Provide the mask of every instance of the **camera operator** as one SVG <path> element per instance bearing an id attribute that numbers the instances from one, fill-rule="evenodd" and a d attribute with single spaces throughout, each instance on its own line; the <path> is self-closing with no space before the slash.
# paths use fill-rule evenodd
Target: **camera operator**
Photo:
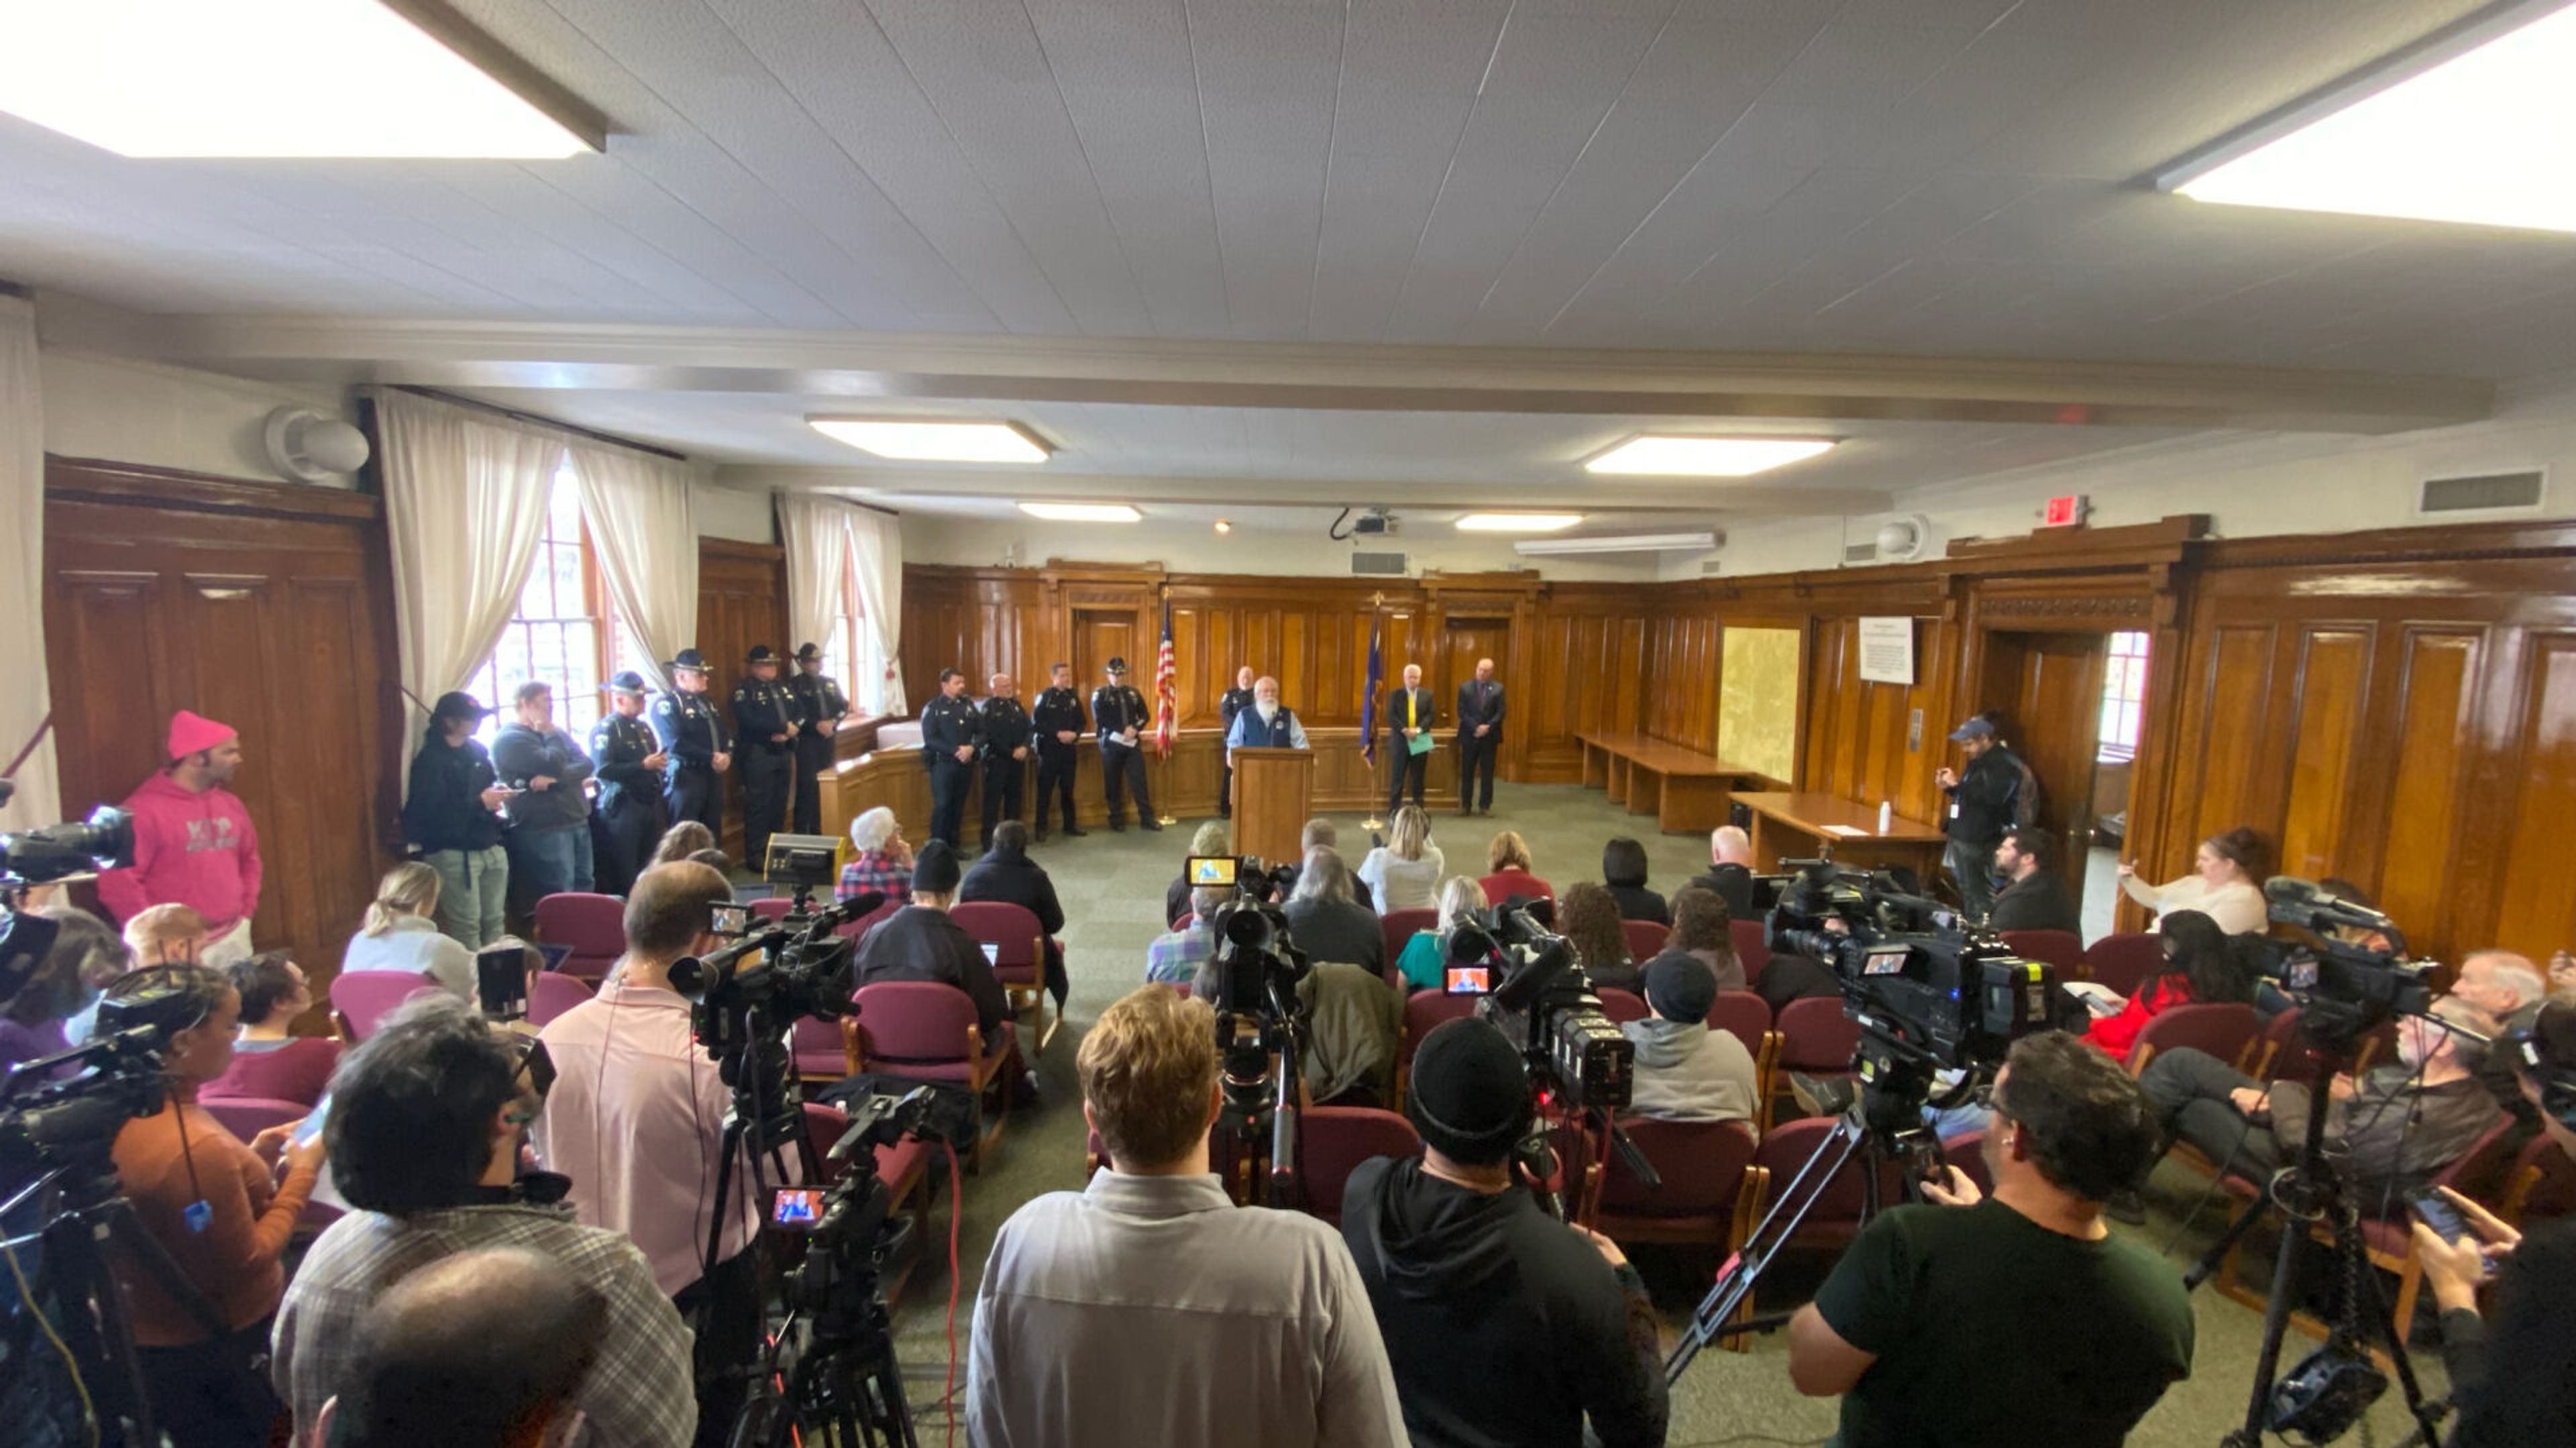
<path id="1" fill-rule="evenodd" d="M 2474 1235 L 2453 1241 L 2418 1221 L 2412 1232 L 2426 1283 L 2440 1307 L 2445 1364 L 2460 1415 L 2450 1448 L 2487 1448 L 2576 1441 L 2576 1221 L 2561 1219 L 2522 1234 L 2473 1201 L 2445 1189 Z M 2538 1116 L 2541 1130 L 2572 1159 L 2576 1151 L 2576 1006 L 2553 1004 L 2543 1007 L 2523 1038 L 2500 1042 L 2496 1054 L 2512 1058 L 2519 1093 Z M 2476 1292 L 2488 1271 L 2494 1271 L 2496 1312 L 2492 1328 L 2479 1315 Z"/>
<path id="2" fill-rule="evenodd" d="M 1426 1142 L 1422 1158 L 1374 1158 L 1353 1171 L 1344 1195 L 1342 1231 L 1370 1295 L 1416 1448 L 1485 1448 L 1489 1445 L 1581 1444 L 1585 1417 L 1605 1448 L 1664 1443 L 1668 1405 L 1652 1307 L 1639 1278 L 1610 1239 L 1548 1218 L 1533 1195 L 1514 1184 L 1510 1162 L 1532 1122 L 1530 1086 L 1520 1053 L 1493 1023 L 1473 1017 L 1443 1023 L 1423 1038 L 1410 1073 L 1405 1112 Z"/>
<path id="3" fill-rule="evenodd" d="M 524 1248 L 490 1248 L 459 1253 L 423 1267 L 391 1287 L 357 1322 L 351 1367 L 310 1441 L 335 1448 L 512 1448 L 565 1442 L 561 1421 L 581 1409 L 578 1388 L 598 1368 L 610 1304 L 548 1257 Z"/>
<path id="4" fill-rule="evenodd" d="M 605 1329 L 597 1359 L 570 1396 L 588 1424 L 587 1443 L 677 1448 L 690 1442 L 697 1422 L 687 1329 L 637 1245 L 618 1232 L 577 1224 L 563 1175 L 517 1172 L 520 1138 L 539 1113 L 553 1074 L 526 1037 L 497 1035 L 473 1007 L 441 994 L 406 1003 L 351 1053 L 336 1074 L 326 1132 L 336 1185 L 352 1210 L 324 1231 L 304 1259 L 277 1319 L 272 1376 L 305 1431 L 315 1426 L 326 1400 L 351 1382 L 370 1305 L 458 1256 L 502 1249 L 541 1254 L 599 1305 Z"/>
<path id="5" fill-rule="evenodd" d="M 535 1126 L 540 1156 L 548 1168 L 572 1178 L 576 1220 L 583 1226 L 623 1233 L 644 1253 L 658 1287 L 694 1325 L 700 1444 L 722 1444 L 744 1392 L 731 1370 L 752 1359 L 762 1321 L 748 1161 L 737 1161 L 731 1202 L 710 1201 L 732 1095 L 715 1062 L 694 1040 L 690 1001 L 671 986 L 670 966 L 722 944 L 710 930 L 713 907 L 733 903 L 731 884 L 711 867 L 685 862 L 649 868 L 636 882 L 623 911 L 626 951 L 594 996 L 549 1023 L 539 1034 L 557 1073 Z M 724 1219 L 713 1271 L 703 1261 L 712 1212 Z"/>
<path id="6" fill-rule="evenodd" d="M 262 1132 L 246 1147 L 196 1102 L 197 1088 L 230 1066 L 239 997 L 223 973 L 193 963 L 150 967 L 123 976 L 107 990 L 167 1032 L 162 1064 L 170 1085 L 166 1108 L 125 1122 L 113 1142 L 113 1165 L 143 1229 L 164 1247 L 201 1300 L 185 1304 L 127 1253 L 110 1254 L 127 1305 L 155 1420 L 180 1448 L 256 1448 L 267 1443 L 278 1405 L 257 1365 L 286 1284 L 282 1259 L 324 1157 L 320 1140 L 292 1146 L 285 1125 Z M 196 1310 L 207 1305 L 221 1321 L 208 1325 Z"/>
<path id="7" fill-rule="evenodd" d="M 1209 1134 L 1221 1107 L 1214 1015 L 1207 1003 L 1150 984 L 1111 1004 L 1083 1038 L 1077 1060 L 1085 1119 L 1106 1146 L 1110 1164 L 1083 1191 L 1047 1193 L 1026 1203 L 999 1229 L 976 1296 L 965 1412 L 970 1440 L 983 1448 L 1222 1444 L 1237 1448 L 1397 1448 L 1405 1433 L 1383 1346 L 1349 1255 L 1327 1225 L 1299 1212 L 1233 1206 L 1210 1167 Z"/>
<path id="8" fill-rule="evenodd" d="M 1841 1395 L 1840 1448 L 1896 1444 L 1978 1445 L 2025 1442 L 2063 1448 L 2115 1445 L 2191 1366 L 2196 1321 L 2180 1275 L 2145 1247 L 2110 1236 L 2101 1211 L 2105 1197 L 2138 1181 L 2153 1158 L 2157 1132 L 2150 1105 L 2118 1066 L 2071 1035 L 2047 1031 L 2018 1039 L 1993 1083 L 1993 1116 L 1983 1147 L 1995 1194 L 1986 1200 L 1955 1165 L 1945 1186 L 1926 1186 L 1935 1204 L 1896 1206 L 1869 1223 L 1790 1327 L 1790 1373 L 1798 1390 L 1811 1396 Z"/>

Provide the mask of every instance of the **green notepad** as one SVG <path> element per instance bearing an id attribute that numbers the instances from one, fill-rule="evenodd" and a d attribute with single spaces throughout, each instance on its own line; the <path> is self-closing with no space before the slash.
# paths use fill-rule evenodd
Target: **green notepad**
<path id="1" fill-rule="evenodd" d="M 1408 742 L 1408 751 L 1413 754 L 1420 754 L 1428 752 L 1434 747 L 1434 738 L 1427 729 L 1413 736 Z"/>

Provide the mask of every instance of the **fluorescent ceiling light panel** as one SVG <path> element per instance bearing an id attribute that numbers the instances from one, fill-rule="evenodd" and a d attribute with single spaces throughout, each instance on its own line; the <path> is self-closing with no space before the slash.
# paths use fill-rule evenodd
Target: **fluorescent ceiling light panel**
<path id="1" fill-rule="evenodd" d="M 2228 144 L 2159 178 L 2173 190 L 2199 201 L 2576 232 L 2576 41 L 2576 8 L 2566 8 L 2493 36 L 2392 84 L 2335 87 L 2321 116 L 2294 111 L 2278 119 L 2297 128 L 2258 125 L 2248 138 L 2252 150 Z"/>
<path id="2" fill-rule="evenodd" d="M 371 0 L 62 0 L 9 6 L 6 43 L 0 45 L 0 110 L 125 156 L 143 158 L 563 158 L 591 148 L 592 143 L 392 9 Z M 487 56 L 528 77 L 534 74 L 467 28 Z"/>
<path id="3" fill-rule="evenodd" d="M 1576 526 L 1583 521 L 1584 515 L 1572 513 L 1533 513 L 1480 512 L 1462 515 L 1455 523 L 1457 530 L 1476 532 L 1552 532 Z"/>
<path id="4" fill-rule="evenodd" d="M 1046 462 L 1050 451 L 1028 432 L 1009 422 L 819 418 L 808 419 L 814 428 L 835 439 L 877 455 L 895 460 L 1033 464 Z"/>
<path id="5" fill-rule="evenodd" d="M 1017 506 L 1022 512 L 1045 520 L 1064 522 L 1109 522 L 1132 523 L 1140 520 L 1142 514 L 1131 505 L 1055 502 L 1038 502 L 1022 501 Z"/>
<path id="6" fill-rule="evenodd" d="M 1744 477 L 1818 455 L 1837 445 L 1833 439 L 1750 436 L 1728 437 L 1642 434 L 1585 463 L 1586 470 L 1595 473 Z"/>
<path id="7" fill-rule="evenodd" d="M 1717 547 L 1713 531 L 1651 534 L 1609 535 L 1519 541 L 1514 544 L 1515 552 L 1525 556 L 1553 556 L 1672 551 L 1706 551 Z"/>

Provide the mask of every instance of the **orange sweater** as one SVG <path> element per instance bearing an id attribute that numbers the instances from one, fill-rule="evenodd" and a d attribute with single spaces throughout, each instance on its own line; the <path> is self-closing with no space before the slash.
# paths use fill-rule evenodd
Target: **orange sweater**
<path id="1" fill-rule="evenodd" d="M 191 1099 L 126 1123 L 113 1144 L 113 1162 L 143 1228 L 162 1244 L 233 1329 L 248 1327 L 273 1314 L 282 1299 L 285 1281 L 281 1257 L 315 1183 L 313 1171 L 290 1171 L 282 1185 L 273 1186 L 270 1168 Z M 143 1346 L 181 1346 L 205 1341 L 205 1328 L 162 1288 L 146 1266 L 118 1252 L 113 1263 L 130 1307 L 135 1340 Z M 184 1210 L 202 1197 L 212 1214 L 203 1232 L 189 1231 Z"/>

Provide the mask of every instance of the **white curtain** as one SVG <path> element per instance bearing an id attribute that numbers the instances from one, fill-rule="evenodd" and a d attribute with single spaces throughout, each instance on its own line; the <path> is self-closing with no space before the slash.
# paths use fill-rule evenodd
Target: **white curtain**
<path id="1" fill-rule="evenodd" d="M 699 561 L 692 475 L 685 463 L 625 448 L 576 442 L 569 446 L 569 463 L 580 485 L 582 509 L 597 550 L 600 567 L 616 614 L 646 651 L 645 670 L 659 689 L 672 688 L 664 666 L 677 650 L 694 645 L 697 622 Z"/>
<path id="2" fill-rule="evenodd" d="M 43 605 L 43 428 L 34 309 L 30 300 L 0 295 L 0 616 L 11 621 L 0 629 L 0 769 L 5 769 L 35 737 L 50 709 Z M 16 830 L 52 824 L 64 817 L 50 732 L 27 755 L 12 777 L 17 788 L 13 802 L 0 810 L 0 829 Z"/>
<path id="3" fill-rule="evenodd" d="M 412 695 L 407 734 L 418 735 L 438 695 L 462 687 L 494 649 L 518 602 L 543 531 L 553 476 L 565 450 L 562 436 L 389 388 L 375 393 L 404 688 Z"/>
<path id="4" fill-rule="evenodd" d="M 902 542 L 898 518 L 868 509 L 852 508 L 849 522 L 854 586 L 884 669 L 880 687 L 880 708 L 886 715 L 901 716 L 909 713 L 900 674 L 900 613 L 902 582 Z"/>
<path id="5" fill-rule="evenodd" d="M 782 492 L 774 500 L 785 557 L 790 632 L 795 642 L 785 646 L 791 650 L 807 640 L 821 644 L 828 638 L 837 616 L 849 559 L 849 515 L 858 510 L 834 499 Z M 865 692 L 873 681 L 849 680 L 853 692 Z"/>

